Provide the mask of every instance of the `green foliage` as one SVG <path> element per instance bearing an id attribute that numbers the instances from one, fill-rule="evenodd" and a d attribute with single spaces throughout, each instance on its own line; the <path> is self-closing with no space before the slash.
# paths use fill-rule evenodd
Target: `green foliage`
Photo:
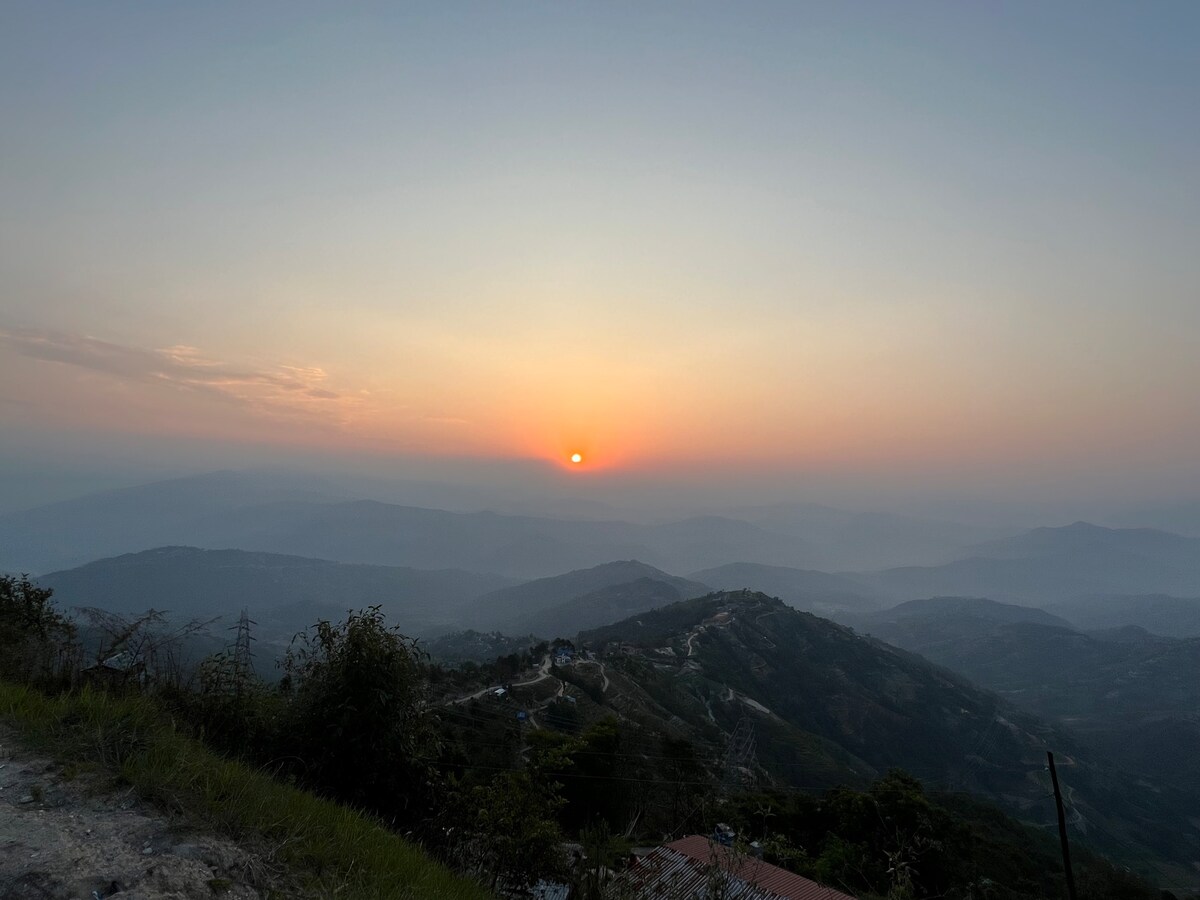
<path id="1" fill-rule="evenodd" d="M 694 744 L 686 739 L 665 735 L 660 740 L 656 770 L 658 782 L 651 785 L 647 799 L 648 825 L 654 823 L 656 810 L 665 815 L 663 827 L 670 830 L 694 827 L 695 817 L 712 797 L 712 791 L 706 786 L 710 778 Z"/>
<path id="2" fill-rule="evenodd" d="M 1090 900 L 1160 900 L 1162 894 L 1131 873 L 1116 868 L 1102 860 L 1094 860 L 1080 870 L 1077 887 L 1077 894 Z"/>
<path id="3" fill-rule="evenodd" d="M 473 873 L 505 891 L 522 891 L 542 878 L 565 877 L 565 860 L 560 846 L 564 838 L 556 817 L 564 802 L 553 774 L 569 766 L 566 742 L 550 733 L 536 732 L 525 752 L 523 766 L 498 772 L 486 780 L 452 778 L 449 788 L 440 800 L 434 828 L 429 830 L 430 840 L 455 867 Z M 467 768 L 468 777 L 481 769 Z"/>
<path id="4" fill-rule="evenodd" d="M 445 696 L 470 692 L 539 662 L 549 645 L 501 659 L 491 666 L 450 671 L 429 667 L 415 642 L 387 626 L 377 606 L 335 624 L 324 620 L 296 639 L 285 663 L 286 675 L 278 688 L 265 686 L 232 652 L 208 658 L 189 689 L 158 693 L 211 745 L 417 832 L 441 857 L 506 891 L 521 891 L 540 879 L 564 876 L 563 834 L 582 836 L 587 860 L 572 875 L 577 897 L 626 897 L 632 882 L 606 873 L 628 838 L 656 842 L 663 833 L 707 832 L 718 817 L 761 842 L 767 860 L 858 895 L 903 900 L 953 896 L 1014 900 L 1055 895 L 1061 887 L 1054 842 L 979 802 L 927 794 L 912 777 L 895 770 L 865 790 L 837 789 L 821 797 L 794 792 L 716 797 L 712 716 L 729 718 L 719 683 L 673 679 L 639 658 L 608 662 L 616 686 L 635 682 L 651 700 L 636 714 L 596 721 L 606 700 L 596 681 L 597 704 L 545 698 L 538 730 L 517 722 L 517 705 L 487 694 L 462 704 L 432 705 L 426 700 L 433 682 Z M 299 837 L 279 823 L 268 827 L 264 785 L 244 786 L 235 763 L 219 763 L 185 739 L 146 697 L 121 699 L 89 693 L 55 726 L 58 743 L 78 742 L 76 759 L 100 761 L 174 809 L 192 809 L 231 830 L 262 827 L 279 839 L 310 847 L 320 834 L 353 860 L 360 849 L 329 833 L 332 812 Z M 737 625 L 706 635 L 700 646 L 706 666 L 721 674 L 720 686 L 757 694 L 792 721 L 795 687 L 768 679 L 769 695 L 738 647 L 762 654 L 792 638 L 807 645 L 807 663 L 816 666 L 822 641 L 848 642 L 848 633 L 742 633 L 732 642 Z M 793 771 L 819 782 L 836 760 L 823 740 L 766 719 L 760 723 L 760 759 L 773 750 Z M 1091 897 L 1149 899 L 1145 883 L 1080 851 L 1076 873 Z M 59 626 L 46 592 L 10 578 L 4 584 L 13 611 L 24 605 L 49 633 Z M 554 670 L 563 681 L 590 683 L 591 670 L 572 666 Z M 783 617 L 766 604 L 752 621 L 777 630 Z M 291 804 L 283 786 L 269 780 L 271 803 Z M 682 610 L 692 616 L 712 610 L 707 597 Z M 317 869 L 341 872 L 333 857 L 322 857 Z M 243 789 L 256 798 L 254 815 L 247 812 Z M 817 666 L 811 690 L 825 690 Z M 364 835 L 362 847 L 384 846 Z M 348 896 L 377 896 L 351 889 Z M 673 623 L 678 610 L 663 613 Z"/>
<path id="5" fill-rule="evenodd" d="M 51 601 L 52 590 L 37 586 L 25 575 L 18 577 L 0 574 L 0 676 L 37 683 L 64 677 L 74 654 L 75 629 L 67 619 L 56 611 Z"/>
<path id="6" fill-rule="evenodd" d="M 599 820 L 581 831 L 579 838 L 582 852 L 573 869 L 570 881 L 572 900 L 642 900 L 647 895 L 640 889 L 636 873 L 622 866 L 633 845 L 627 837 L 613 834 L 605 821 Z"/>
<path id="7" fill-rule="evenodd" d="M 70 633 L 70 624 L 55 611 L 51 602 L 53 590 L 40 587 L 30 581 L 27 575 L 17 576 L 0 575 L 0 646 L 7 648 L 27 638 L 47 639 L 57 632 Z"/>
<path id="8" fill-rule="evenodd" d="M 514 653 L 527 653 L 539 659 L 546 652 L 547 644 L 532 635 L 513 637 L 496 631 L 484 633 L 468 629 L 442 635 L 428 642 L 426 646 L 431 658 L 441 664 L 449 666 L 490 663 L 499 657 Z"/>
<path id="9" fill-rule="evenodd" d="M 569 734 L 574 733 L 580 728 L 581 721 L 576 703 L 564 698 L 557 698 L 546 705 L 543 715 L 543 719 L 548 726 Z"/>
<path id="10" fill-rule="evenodd" d="M 762 842 L 764 859 L 783 868 L 793 871 L 809 871 L 812 867 L 811 862 L 805 850 L 792 844 L 788 838 L 779 834 L 767 836 Z"/>
<path id="11" fill-rule="evenodd" d="M 918 781 L 903 772 L 892 771 L 864 791 L 836 789 L 820 797 L 791 793 L 738 796 L 723 813 L 743 834 L 760 836 L 766 860 L 856 895 L 905 900 L 909 898 L 964 897 L 1015 900 L 1062 896 L 1065 888 L 1056 841 L 1050 835 L 1021 825 L 986 803 L 959 795 L 942 798 L 926 793 Z M 1076 845 L 1072 850 L 1081 897 L 1144 900 L 1158 896 L 1146 882 L 1113 866 Z"/>
<path id="12" fill-rule="evenodd" d="M 619 724 L 611 717 L 593 725 L 568 747 L 569 765 L 560 771 L 564 796 L 568 802 L 566 824 L 574 832 L 593 820 L 600 819 L 623 831 L 641 812 L 633 789 L 637 783 L 633 780 L 647 775 L 630 753 Z"/>
<path id="13" fill-rule="evenodd" d="M 238 661 L 231 650 L 207 657 L 196 672 L 194 689 L 173 694 L 174 702 L 199 729 L 203 739 L 221 752 L 248 759 L 268 760 L 280 743 L 280 734 L 286 711 L 285 698 L 255 677 L 252 671 Z"/>
<path id="14" fill-rule="evenodd" d="M 343 800 L 404 820 L 412 820 L 427 807 L 433 776 L 429 765 L 438 750 L 433 723 L 425 708 L 424 679 L 421 670 L 423 656 L 415 641 L 387 626 L 378 605 L 349 615 L 343 624 L 320 621 L 309 633 L 301 634 L 287 655 L 284 689 L 292 693 L 279 751 L 302 762 L 291 768 L 297 776 Z"/>
<path id="15" fill-rule="evenodd" d="M 525 889 L 543 877 L 562 877 L 564 864 L 560 847 L 562 836 L 554 816 L 562 802 L 553 786 L 526 770 L 501 773 L 488 786 L 475 789 L 472 796 L 477 810 L 474 826 L 482 871 L 492 873 L 492 887 L 502 886 L 506 889 Z"/>

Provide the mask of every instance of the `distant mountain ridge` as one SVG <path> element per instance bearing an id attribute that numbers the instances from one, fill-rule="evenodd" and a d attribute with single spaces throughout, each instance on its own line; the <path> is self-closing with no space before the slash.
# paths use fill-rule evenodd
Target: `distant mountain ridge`
<path id="1" fill-rule="evenodd" d="M 852 576 L 811 570 L 738 562 L 693 573 L 690 577 L 720 590 L 750 589 L 778 597 L 796 608 L 823 614 L 838 610 L 860 611 L 878 606 L 878 594 L 875 589 Z"/>
<path id="2" fill-rule="evenodd" d="M 236 550 L 208 550 L 191 547 L 163 547 L 93 562 L 74 569 L 51 573 L 38 579 L 39 583 L 54 589 L 56 602 L 64 606 L 94 606 L 120 613 L 140 612 L 152 607 L 188 617 L 235 616 L 244 608 L 293 631 L 311 625 L 315 613 L 342 615 L 346 609 L 381 604 L 393 622 L 414 633 L 455 623 L 458 612 L 474 598 L 513 582 L 505 577 L 454 570 L 432 570 L 347 564 L 318 559 Z"/>
<path id="3" fill-rule="evenodd" d="M 650 526 L 620 521 L 556 519 L 482 512 L 462 513 L 367 500 L 353 500 L 293 490 L 294 484 L 260 486 L 255 478 L 232 472 L 124 489 L 0 517 L 0 570 L 42 573 L 167 544 L 219 549 L 230 548 L 376 565 L 493 572 L 519 579 L 537 578 L 619 559 L 638 558 L 667 571 L 690 571 L 739 559 L 776 564 L 796 564 L 806 557 L 803 541 L 734 519 L 708 515 Z"/>
<path id="4" fill-rule="evenodd" d="M 734 507 L 728 514 L 774 532 L 797 536 L 811 549 L 809 568 L 831 571 L 874 569 L 904 565 L 937 565 L 965 556 L 971 547 L 983 541 L 1009 534 L 1009 529 L 967 525 L 961 523 L 881 512 L 854 512 L 816 503 L 778 503 L 766 506 Z"/>
<path id="5" fill-rule="evenodd" d="M 1200 597 L 1181 597 L 1156 594 L 1152 595 L 1087 596 L 1049 605 L 1048 609 L 1070 620 L 1082 629 L 1111 629 L 1132 626 L 1140 627 L 1153 634 L 1171 637 L 1200 637 Z"/>
<path id="6" fill-rule="evenodd" d="M 1114 528 L 1077 521 L 1068 525 L 1056 527 L 1038 527 L 1017 535 L 981 544 L 975 548 L 979 555 L 991 558 L 1027 558 L 1033 556 L 1069 553 L 1093 553 L 1097 551 L 1114 551 L 1168 557 L 1192 551 L 1200 544 L 1199 540 L 1158 529 L 1144 528 Z"/>
<path id="7" fill-rule="evenodd" d="M 894 568 L 855 576 L 896 601 L 935 596 L 985 596 L 996 600 L 1023 604 L 1046 605 L 1084 595 L 1107 594 L 1171 594 L 1183 596 L 1200 594 L 1200 540 L 1151 529 L 1111 529 L 1080 522 L 1059 528 L 1038 528 L 1013 537 L 975 547 L 975 555 L 942 566 Z"/>
<path id="8" fill-rule="evenodd" d="M 1031 622 L 1069 629 L 1074 627 L 1072 622 L 1041 609 L 997 602 L 987 598 L 967 597 L 932 597 L 908 601 L 870 615 L 867 620 L 874 623 L 889 622 L 919 617 L 944 618 L 952 616 L 968 616 L 995 623 Z"/>
<path id="9" fill-rule="evenodd" d="M 0 569 L 38 574 L 73 567 L 98 559 L 174 544 L 195 544 L 192 538 L 209 519 L 258 505 L 287 501 L 310 503 L 338 502 L 345 499 L 327 486 L 308 478 L 227 471 L 222 471 L 106 491 L 0 516 Z"/>

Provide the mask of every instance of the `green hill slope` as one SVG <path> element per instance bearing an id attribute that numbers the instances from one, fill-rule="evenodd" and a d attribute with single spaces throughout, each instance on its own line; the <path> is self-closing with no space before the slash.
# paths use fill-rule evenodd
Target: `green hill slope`
<path id="1" fill-rule="evenodd" d="M 733 734 L 741 718 L 749 719 L 757 735 L 757 754 L 767 777 L 777 783 L 808 787 L 838 779 L 870 777 L 898 765 L 934 787 L 989 796 L 1025 819 L 1049 825 L 1055 820 L 1044 763 L 1047 748 L 1069 761 L 1075 836 L 1137 865 L 1164 859 L 1169 866 L 1188 866 L 1200 857 L 1200 830 L 1189 818 L 1193 797 L 1175 792 L 1152 794 L 1084 747 L 1071 735 L 921 658 L 756 593 L 716 594 L 664 608 L 579 635 L 623 679 L 612 683 L 628 695 L 609 700 L 610 704 L 687 723 L 699 733 Z"/>
<path id="2" fill-rule="evenodd" d="M 392 900 L 420 900 L 435 897 L 450 900 L 484 900 L 491 895 L 472 880 L 458 876 L 370 817 L 272 779 L 269 775 L 219 756 L 176 730 L 170 719 L 149 700 L 141 697 L 118 698 L 88 691 L 51 699 L 27 688 L 0 681 L 0 719 L 16 727 L 24 739 L 67 762 L 97 766 L 131 785 L 139 794 L 176 815 L 182 813 L 193 825 L 213 830 L 256 845 L 273 848 L 271 857 L 291 886 L 288 897 L 348 896 Z"/>

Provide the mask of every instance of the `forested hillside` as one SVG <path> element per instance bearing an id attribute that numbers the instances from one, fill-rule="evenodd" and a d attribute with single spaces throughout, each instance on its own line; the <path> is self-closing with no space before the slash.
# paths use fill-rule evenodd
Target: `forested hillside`
<path id="1" fill-rule="evenodd" d="M 575 885 L 580 897 L 636 897 L 621 873 L 627 847 L 683 832 L 709 833 L 719 821 L 733 822 L 746 840 L 758 839 L 770 860 L 859 896 L 899 891 L 930 898 L 992 883 L 994 896 L 1013 900 L 1056 895 L 1053 841 L 952 786 L 944 755 L 980 736 L 981 770 L 963 775 L 979 791 L 1002 784 L 1017 792 L 999 799 L 1035 822 L 1045 814 L 1032 795 L 1021 801 L 1018 769 L 1033 777 L 1036 735 L 996 700 L 914 659 L 758 594 L 718 594 L 674 605 L 581 636 L 579 643 L 538 644 L 481 667 L 435 668 L 374 609 L 320 624 L 302 636 L 287 660 L 284 682 L 271 687 L 255 679 L 240 644 L 206 662 L 190 686 L 162 676 L 147 681 L 131 676 L 106 683 L 145 700 L 140 716 L 169 716 L 223 754 L 270 769 L 296 784 L 379 814 L 449 865 L 513 897 L 540 878 Z M 6 677 L 30 679 L 71 697 L 70 631 L 35 585 L 7 579 L 0 606 L 45 625 L 13 634 Z M 1096 832 L 1076 833 L 1078 877 L 1096 897 L 1153 898 L 1149 885 L 1102 862 L 1085 845 L 1104 847 L 1103 821 Z M 892 769 L 906 764 L 915 769 L 943 766 L 945 778 L 921 781 Z M 1086 762 L 1076 761 L 1066 778 L 1073 792 L 1087 792 Z M 588 858 L 572 865 L 562 849 L 568 839 L 583 841 Z M 1157 880 L 1173 871 L 1168 856 L 1157 866 L 1143 857 L 1147 873 Z M 958 703 L 965 727 L 939 718 Z M 617 874 L 597 882 L 600 865 Z M 1010 752 L 1021 762 L 1004 767 Z"/>

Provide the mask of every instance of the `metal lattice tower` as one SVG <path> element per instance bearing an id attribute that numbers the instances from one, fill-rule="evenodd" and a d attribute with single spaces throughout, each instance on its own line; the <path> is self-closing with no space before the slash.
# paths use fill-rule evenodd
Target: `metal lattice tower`
<path id="1" fill-rule="evenodd" d="M 756 738 L 752 722 L 747 717 L 742 716 L 728 738 L 725 756 L 723 786 L 726 791 L 751 787 L 756 781 L 755 771 L 757 767 L 756 746 Z"/>
<path id="2" fill-rule="evenodd" d="M 233 651 L 233 660 L 236 684 L 239 691 L 243 683 L 254 674 L 253 655 L 251 644 L 255 639 L 251 632 L 251 626 L 258 624 L 249 618 L 247 609 L 243 609 L 235 629 L 236 635 Z"/>

